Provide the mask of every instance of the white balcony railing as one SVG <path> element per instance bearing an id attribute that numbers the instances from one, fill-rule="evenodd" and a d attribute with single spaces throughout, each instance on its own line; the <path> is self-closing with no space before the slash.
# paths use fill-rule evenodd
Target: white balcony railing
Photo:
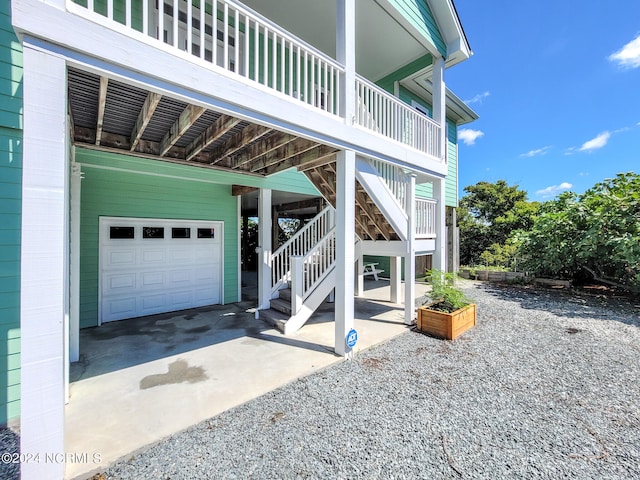
<path id="1" fill-rule="evenodd" d="M 416 238 L 432 238 L 436 236 L 436 226 L 435 222 L 436 216 L 436 209 L 437 201 L 430 199 L 416 198 L 416 206 L 415 210 L 416 218 Z"/>
<path id="2" fill-rule="evenodd" d="M 340 103 L 340 87 L 345 71 L 342 65 L 265 17 L 235 0 L 67 0 L 67 11 L 104 25 L 110 22 L 111 27 L 147 42 L 156 42 L 178 55 L 187 55 L 286 95 L 293 99 L 337 116 L 344 116 Z M 434 121 L 360 76 L 356 76 L 356 124 L 369 130 L 407 145 L 436 158 L 443 159 L 443 147 L 440 143 L 440 126 Z"/>
<path id="3" fill-rule="evenodd" d="M 344 68 L 334 60 L 251 9 L 233 0 L 202 0 L 196 1 L 170 0 L 67 0 L 67 9 L 77 14 L 87 13 L 89 18 L 99 21 L 103 17 L 205 61 L 332 114 L 340 116 L 339 97 L 340 76 L 344 74 Z"/>
<path id="4" fill-rule="evenodd" d="M 440 144 L 440 126 L 434 121 L 362 77 L 357 75 L 356 85 L 358 104 L 356 110 L 356 124 L 410 146 L 427 154 L 442 159 L 442 150 Z"/>

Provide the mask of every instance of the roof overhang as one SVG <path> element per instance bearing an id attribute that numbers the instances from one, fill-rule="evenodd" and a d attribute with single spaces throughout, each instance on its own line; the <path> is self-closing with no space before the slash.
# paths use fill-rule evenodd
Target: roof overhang
<path id="1" fill-rule="evenodd" d="M 446 117 L 457 125 L 461 125 L 475 121 L 479 118 L 478 114 L 473 110 L 447 87 L 446 92 Z M 421 98 L 432 104 L 433 88 L 431 80 L 431 68 L 421 71 L 400 81 L 400 84 Z"/>
<path id="2" fill-rule="evenodd" d="M 437 22 L 441 33 L 446 43 L 447 51 L 445 67 L 450 67 L 470 58 L 473 54 L 468 41 L 455 6 L 452 0 L 426 0 Z"/>

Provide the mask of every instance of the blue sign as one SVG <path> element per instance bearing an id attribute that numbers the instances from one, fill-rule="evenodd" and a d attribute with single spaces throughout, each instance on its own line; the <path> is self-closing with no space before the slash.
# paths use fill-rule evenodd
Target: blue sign
<path id="1" fill-rule="evenodd" d="M 358 335 L 356 330 L 355 329 L 351 329 L 348 333 L 346 337 L 346 343 L 347 347 L 352 348 L 356 345 L 358 339 Z"/>

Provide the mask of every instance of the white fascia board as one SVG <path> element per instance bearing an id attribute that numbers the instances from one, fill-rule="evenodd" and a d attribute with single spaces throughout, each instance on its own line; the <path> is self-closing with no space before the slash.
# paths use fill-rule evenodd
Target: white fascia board
<path id="1" fill-rule="evenodd" d="M 406 256 L 407 250 L 406 241 L 381 241 L 363 240 L 361 243 L 361 251 L 363 255 L 382 256 Z"/>
<path id="2" fill-rule="evenodd" d="M 17 31 L 27 37 L 34 46 L 48 52 L 65 57 L 70 65 L 179 99 L 185 102 L 200 105 L 223 113 L 342 149 L 353 150 L 362 155 L 389 162 L 424 173 L 446 173 L 446 166 L 440 160 L 354 125 L 346 125 L 343 119 L 298 102 L 288 96 L 203 61 L 187 53 L 172 48 L 114 22 L 104 25 L 52 7 L 38 0 L 14 0 L 12 21 Z"/>
<path id="3" fill-rule="evenodd" d="M 365 240 L 361 242 L 361 251 L 363 255 L 380 256 L 405 256 L 407 252 L 406 241 L 377 241 Z M 433 253 L 435 249 L 435 241 L 434 237 L 429 239 L 415 239 L 413 243 L 416 255 L 420 255 Z"/>
<path id="4" fill-rule="evenodd" d="M 428 0 L 427 1 L 445 41 L 447 50 L 447 68 L 468 59 L 473 55 L 455 7 L 451 0 L 438 1 Z"/>
<path id="5" fill-rule="evenodd" d="M 436 241 L 434 237 L 430 239 L 417 239 L 414 241 L 415 253 L 417 255 L 429 254 L 434 252 L 435 248 Z"/>

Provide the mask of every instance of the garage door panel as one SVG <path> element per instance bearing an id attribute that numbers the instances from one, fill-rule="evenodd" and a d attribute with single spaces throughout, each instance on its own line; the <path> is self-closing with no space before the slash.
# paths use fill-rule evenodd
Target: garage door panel
<path id="1" fill-rule="evenodd" d="M 164 288 L 165 284 L 165 271 L 154 271 L 152 272 L 142 272 L 140 275 L 140 285 L 141 289 L 148 289 L 152 288 L 155 289 L 160 288 Z"/>
<path id="2" fill-rule="evenodd" d="M 215 285 L 208 288 L 197 289 L 193 291 L 194 300 L 198 306 L 202 306 L 214 303 L 219 303 L 219 299 L 217 293 L 219 290 L 219 285 Z M 212 302 L 208 300 L 214 297 L 216 301 Z"/>
<path id="3" fill-rule="evenodd" d="M 206 245 L 202 246 L 198 246 L 198 248 L 194 250 L 194 255 L 196 262 L 205 261 L 217 263 L 220 261 L 220 257 L 219 246 L 213 245 Z"/>
<path id="4" fill-rule="evenodd" d="M 136 288 L 136 273 L 124 273 L 122 274 L 114 274 L 105 276 L 106 280 L 107 280 L 103 286 L 103 291 L 108 291 L 106 292 L 125 290 L 130 292 Z"/>
<path id="5" fill-rule="evenodd" d="M 192 291 L 183 291 L 181 292 L 175 292 L 169 295 L 169 304 L 175 307 L 176 310 L 180 309 L 189 308 L 193 305 L 194 299 Z"/>
<path id="6" fill-rule="evenodd" d="M 167 252 L 167 258 L 168 262 L 175 264 L 194 263 L 195 258 L 193 250 L 194 246 L 192 245 L 186 245 L 180 249 L 172 249 Z"/>
<path id="7" fill-rule="evenodd" d="M 154 313 L 158 311 L 162 311 L 166 304 L 166 294 L 162 293 L 158 293 L 156 294 L 142 295 L 140 298 L 141 305 L 140 306 L 141 310 L 146 313 L 144 314 Z"/>
<path id="8" fill-rule="evenodd" d="M 187 286 L 191 284 L 193 278 L 191 269 L 182 269 L 180 270 L 173 270 L 169 271 L 169 282 L 171 286 L 176 287 L 183 286 Z"/>
<path id="9" fill-rule="evenodd" d="M 110 321 L 219 303 L 222 297 L 222 250 L 223 222 L 215 222 L 179 220 L 112 218 L 102 217 L 100 221 L 101 321 Z M 215 232 L 216 238 L 198 238 L 198 229 Z M 149 238 L 150 231 L 164 231 L 164 237 Z"/>
<path id="10" fill-rule="evenodd" d="M 113 320 L 135 316 L 137 310 L 136 307 L 136 297 L 123 297 L 119 298 L 103 299 L 102 306 L 103 321 Z"/>
<path id="11" fill-rule="evenodd" d="M 107 268 L 128 267 L 136 263 L 136 252 L 135 248 L 118 248 L 110 250 L 105 256 L 106 264 L 102 267 Z"/>
<path id="12" fill-rule="evenodd" d="M 141 262 L 143 266 L 151 265 L 155 264 L 160 265 L 164 264 L 166 260 L 166 248 L 155 248 L 143 247 L 142 254 L 142 260 Z"/>
<path id="13" fill-rule="evenodd" d="M 194 279 L 196 283 L 205 282 L 214 282 L 218 276 L 217 271 L 219 270 L 219 266 L 215 266 L 215 264 L 207 267 L 195 268 L 193 271 L 194 275 Z"/>

